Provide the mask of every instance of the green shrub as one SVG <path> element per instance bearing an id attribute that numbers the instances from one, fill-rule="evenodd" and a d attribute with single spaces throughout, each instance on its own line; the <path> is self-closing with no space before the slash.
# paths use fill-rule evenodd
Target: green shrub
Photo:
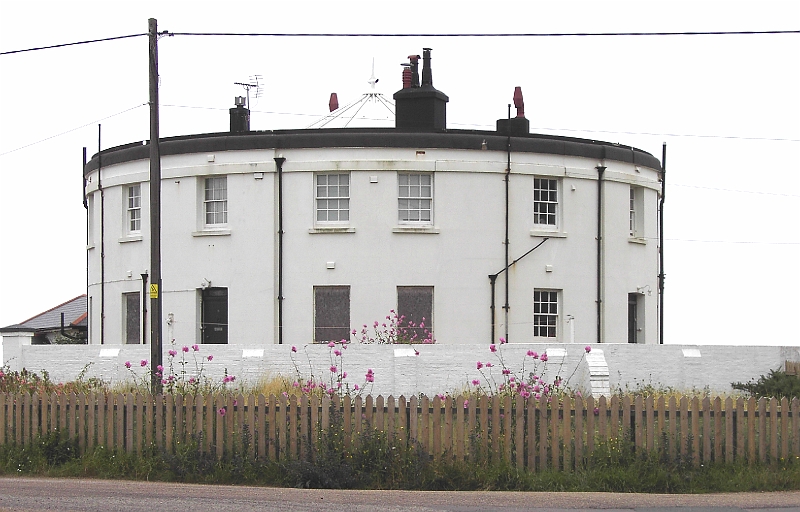
<path id="1" fill-rule="evenodd" d="M 791 400 L 793 398 L 800 398 L 800 380 L 799 376 L 789 375 L 784 371 L 780 370 L 771 370 L 768 376 L 761 375 L 757 381 L 752 380 L 746 383 L 738 382 L 731 383 L 733 388 L 739 390 L 744 391 L 750 395 L 759 398 L 770 398 L 774 397 L 779 399 L 785 397 Z"/>

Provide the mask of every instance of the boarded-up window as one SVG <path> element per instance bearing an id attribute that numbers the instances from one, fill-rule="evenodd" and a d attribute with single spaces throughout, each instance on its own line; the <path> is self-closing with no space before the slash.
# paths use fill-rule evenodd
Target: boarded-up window
<path id="1" fill-rule="evenodd" d="M 330 341 L 339 341 L 350 338 L 350 286 L 315 286 L 314 291 L 314 343 L 326 343 Z"/>
<path id="2" fill-rule="evenodd" d="M 433 331 L 433 286 L 397 286 L 398 298 L 398 316 L 402 317 L 401 327 L 405 327 L 409 340 L 405 340 L 419 343 L 426 339 Z"/>
<path id="3" fill-rule="evenodd" d="M 140 344 L 141 322 L 140 310 L 141 305 L 140 296 L 140 292 L 123 293 L 123 299 L 125 310 L 125 343 L 130 344 Z"/>

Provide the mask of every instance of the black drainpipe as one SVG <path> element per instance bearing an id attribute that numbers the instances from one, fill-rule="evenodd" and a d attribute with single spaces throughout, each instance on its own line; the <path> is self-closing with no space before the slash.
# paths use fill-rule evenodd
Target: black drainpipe
<path id="1" fill-rule="evenodd" d="M 87 213 L 86 236 L 86 285 L 85 285 L 87 300 L 87 314 L 89 311 L 89 299 L 88 301 L 89 293 L 89 253 L 88 249 L 89 241 L 89 219 L 88 200 L 86 192 L 87 179 L 86 178 L 87 148 L 83 146 L 83 162 L 82 171 L 83 193 L 83 204 Z M 89 342 L 89 332 L 91 325 L 88 318 L 88 313 L 87 316 L 87 345 Z"/>
<path id="2" fill-rule="evenodd" d="M 510 122 L 511 104 L 508 104 L 508 116 L 509 122 L 507 142 L 507 166 L 505 176 L 505 267 L 506 271 L 509 266 L 509 195 L 510 171 L 511 145 L 511 129 Z M 508 343 L 509 333 L 509 311 L 510 307 L 509 302 L 509 276 L 507 272 L 505 279 L 505 303 L 503 308 L 505 312 L 504 316 L 505 332 L 505 339 Z"/>
<path id="3" fill-rule="evenodd" d="M 101 146 L 101 125 L 98 123 L 98 189 L 100 193 L 100 212 L 101 216 L 100 229 L 100 255 L 101 277 L 101 295 L 100 299 L 101 303 L 100 320 L 101 324 L 100 329 L 100 343 L 104 344 L 104 333 L 105 316 L 104 312 L 105 300 L 105 272 L 104 259 L 105 255 L 104 250 L 104 191 L 102 187 L 101 176 L 102 163 Z"/>
<path id="4" fill-rule="evenodd" d="M 596 328 L 597 334 L 596 343 L 602 343 L 602 333 L 601 329 L 602 325 L 601 318 L 602 320 L 602 192 L 603 174 L 606 169 L 604 165 L 598 165 L 596 168 L 598 172 L 598 193 L 597 216 L 597 240 L 596 263 L 597 267 L 596 272 L 597 276 L 596 291 L 596 320 L 597 324 Z M 603 162 L 605 159 L 605 148 L 603 148 Z"/>
<path id="5" fill-rule="evenodd" d="M 489 275 L 491 290 L 491 302 L 490 309 L 492 317 L 491 320 L 491 338 L 490 343 L 495 343 L 495 333 L 496 329 L 495 314 L 495 288 L 496 280 L 499 275 L 528 255 L 546 242 L 549 238 L 545 237 L 541 242 L 529 250 L 521 256 L 505 266 L 506 267 L 497 273 Z"/>
<path id="6" fill-rule="evenodd" d="M 147 344 L 147 311 L 148 277 L 149 277 L 148 273 L 141 273 L 142 283 L 142 298 L 141 305 L 142 309 L 141 313 L 142 333 L 142 344 Z"/>
<path id="7" fill-rule="evenodd" d="M 282 155 L 274 158 L 276 164 L 278 180 L 278 247 L 279 250 L 278 261 L 278 336 L 279 344 L 283 344 L 283 333 L 282 329 L 283 325 L 283 256 L 283 215 L 282 192 L 282 167 L 286 159 Z"/>
<path id="8" fill-rule="evenodd" d="M 660 317 L 659 326 L 659 344 L 664 344 L 664 281 L 665 277 L 664 268 L 664 212 L 665 190 L 666 156 L 666 142 L 664 142 L 662 148 L 662 173 L 661 178 L 662 186 L 659 213 L 659 236 L 660 240 L 659 245 L 659 263 L 660 271 L 658 276 L 659 280 L 659 298 L 660 302 L 659 313 Z"/>

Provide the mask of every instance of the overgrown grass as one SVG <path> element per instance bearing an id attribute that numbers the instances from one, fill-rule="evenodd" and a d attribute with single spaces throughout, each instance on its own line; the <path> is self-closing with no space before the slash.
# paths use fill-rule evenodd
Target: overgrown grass
<path id="1" fill-rule="evenodd" d="M 75 444 L 56 431 L 27 446 L 7 445 L 0 447 L 0 475 L 27 475 L 61 477 L 82 477 L 199 483 L 354 489 L 568 491 L 666 493 L 693 493 L 800 490 L 800 458 L 775 461 L 771 464 L 727 464 L 695 465 L 685 457 L 670 458 L 660 453 L 636 453 L 627 445 L 603 444 L 587 463 L 587 467 L 576 472 L 545 471 L 529 472 L 501 463 L 490 464 L 484 461 L 452 462 L 434 462 L 414 444 L 390 443 L 381 432 L 370 430 L 363 432 L 354 448 L 345 449 L 341 430 L 334 427 L 316 441 L 307 460 L 262 461 L 240 454 L 221 460 L 198 449 L 200 438 L 180 445 L 173 455 L 152 446 L 143 454 L 135 455 L 116 453 L 101 447 L 79 457 Z"/>

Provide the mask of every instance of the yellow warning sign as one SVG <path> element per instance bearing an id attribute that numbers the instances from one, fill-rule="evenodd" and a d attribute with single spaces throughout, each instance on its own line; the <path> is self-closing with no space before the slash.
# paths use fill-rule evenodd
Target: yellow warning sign
<path id="1" fill-rule="evenodd" d="M 149 293 L 151 299 L 158 299 L 159 295 L 158 288 L 158 284 L 150 284 Z"/>

